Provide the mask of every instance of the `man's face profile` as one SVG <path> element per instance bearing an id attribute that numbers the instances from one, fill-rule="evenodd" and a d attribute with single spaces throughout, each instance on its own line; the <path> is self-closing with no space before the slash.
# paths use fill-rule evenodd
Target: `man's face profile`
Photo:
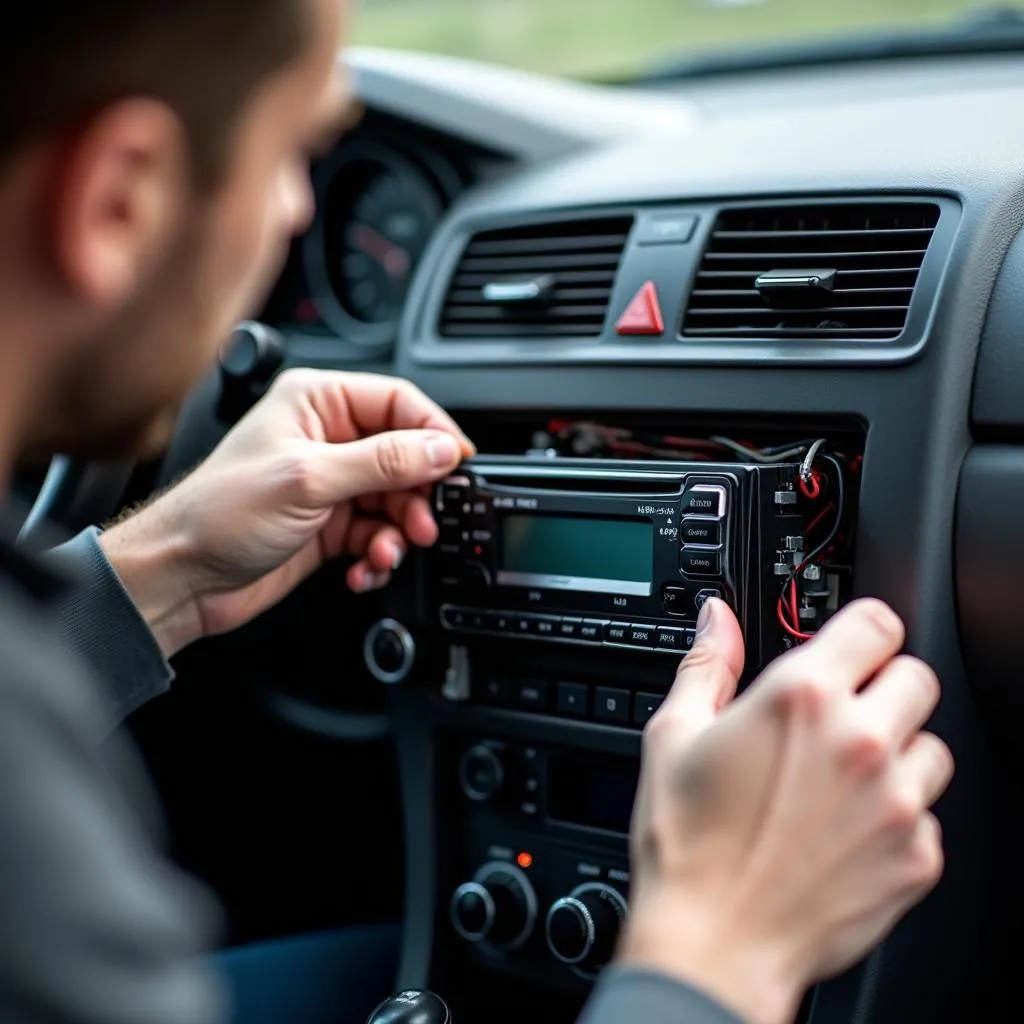
<path id="1" fill-rule="evenodd" d="M 219 347 L 237 321 L 253 315 L 278 276 L 292 237 L 306 228 L 314 211 L 309 175 L 309 157 L 337 134 L 347 103 L 335 56 L 342 41 L 343 0 L 293 0 L 299 41 L 292 58 L 255 82 L 232 126 L 209 126 L 220 152 L 214 181 L 200 180 L 189 132 L 171 105 L 144 94 L 120 96 L 72 128 L 26 151 L 0 183 L 0 215 L 5 215 L 4 184 L 11 196 L 21 189 L 22 208 L 37 210 L 42 244 L 32 260 L 31 299 L 47 309 L 50 413 L 46 427 L 30 440 L 38 447 L 95 457 L 152 453 L 167 441 L 185 395 L 214 360 Z M 223 61 L 241 59 L 225 39 Z M 36 227 L 28 217 L 19 218 L 26 233 Z"/>

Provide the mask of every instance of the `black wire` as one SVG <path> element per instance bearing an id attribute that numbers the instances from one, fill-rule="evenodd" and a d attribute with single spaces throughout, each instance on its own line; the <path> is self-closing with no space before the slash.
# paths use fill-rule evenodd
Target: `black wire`
<path id="1" fill-rule="evenodd" d="M 839 530 L 843 518 L 845 499 L 845 487 L 842 467 L 834 456 L 828 453 L 819 453 L 818 457 L 831 463 L 836 473 L 836 515 L 831 530 L 824 540 L 811 551 L 803 560 L 793 567 L 784 582 L 780 594 L 780 599 L 785 605 L 787 590 L 800 572 L 830 546 Z M 790 623 L 794 628 L 799 630 L 799 623 Z"/>

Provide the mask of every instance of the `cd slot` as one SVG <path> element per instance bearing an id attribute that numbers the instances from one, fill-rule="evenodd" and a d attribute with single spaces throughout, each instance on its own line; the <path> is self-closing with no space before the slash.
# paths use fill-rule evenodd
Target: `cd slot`
<path id="1" fill-rule="evenodd" d="M 641 497 L 663 496 L 667 497 L 678 496 L 682 494 L 682 481 L 680 477 L 658 476 L 646 477 L 624 474 L 620 477 L 586 473 L 556 476 L 546 473 L 530 476 L 520 474 L 507 476 L 490 473 L 477 477 L 486 481 L 489 489 L 496 493 L 582 493 L 606 495 L 617 494 Z"/>

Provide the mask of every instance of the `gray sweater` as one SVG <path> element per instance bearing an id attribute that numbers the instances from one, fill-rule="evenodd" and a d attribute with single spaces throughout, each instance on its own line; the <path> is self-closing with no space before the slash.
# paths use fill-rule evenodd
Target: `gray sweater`
<path id="1" fill-rule="evenodd" d="M 206 953 L 220 933 L 220 913 L 211 894 L 161 856 L 161 825 L 156 802 L 137 751 L 117 726 L 132 711 L 168 689 L 174 674 L 97 542 L 97 531 L 88 531 L 42 557 L 33 558 L 0 540 L 0 1020 L 8 1024 L 221 1024 L 230 1016 L 224 989 Z M 641 971 L 613 969 L 604 973 L 584 1013 L 585 1024 L 738 1024 L 737 1019 L 695 991 L 673 980 Z"/>

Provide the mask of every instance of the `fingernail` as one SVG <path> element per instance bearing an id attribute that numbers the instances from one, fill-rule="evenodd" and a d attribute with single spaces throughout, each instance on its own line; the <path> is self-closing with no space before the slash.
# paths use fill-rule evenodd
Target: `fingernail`
<path id="1" fill-rule="evenodd" d="M 426 442 L 426 450 L 428 461 L 433 468 L 444 468 L 453 466 L 459 458 L 459 448 L 457 442 L 451 435 L 442 434 Z"/>
<path id="2" fill-rule="evenodd" d="M 707 599 L 700 609 L 696 626 L 696 636 L 699 636 L 705 632 L 711 627 L 714 615 L 713 606 L 715 602 L 714 599 Z"/>
<path id="3" fill-rule="evenodd" d="M 364 577 L 362 592 L 371 592 L 380 589 L 386 585 L 390 576 L 385 573 L 367 573 Z"/>
<path id="4" fill-rule="evenodd" d="M 397 571 L 400 567 L 404 559 L 405 552 L 396 546 L 392 546 L 393 553 L 391 566 L 393 571 Z"/>

